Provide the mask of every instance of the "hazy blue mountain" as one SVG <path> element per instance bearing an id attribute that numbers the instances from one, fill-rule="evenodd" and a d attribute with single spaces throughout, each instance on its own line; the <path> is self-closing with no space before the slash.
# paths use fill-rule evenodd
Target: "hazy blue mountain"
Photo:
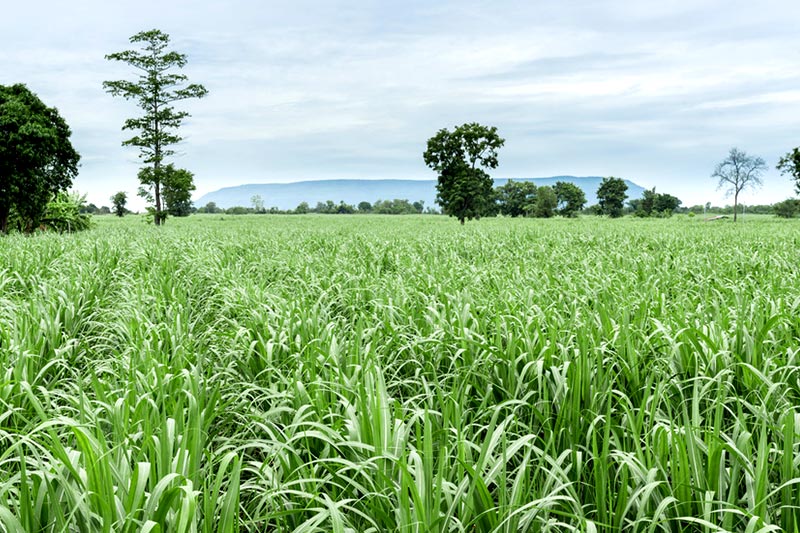
<path id="1" fill-rule="evenodd" d="M 223 188 L 206 194 L 194 200 L 195 207 L 201 207 L 212 201 L 219 207 L 226 208 L 236 206 L 252 206 L 251 199 L 254 195 L 260 195 L 266 208 L 277 207 L 281 209 L 293 209 L 302 202 L 306 202 L 313 208 L 317 202 L 324 202 L 328 200 L 356 205 L 363 200 L 373 203 L 377 200 L 406 199 L 412 202 L 422 200 L 426 206 L 435 206 L 436 191 L 436 180 L 372 180 L 343 179 L 339 180 L 322 180 L 285 183 L 249 184 Z M 602 177 L 557 176 L 544 178 L 512 178 L 516 181 L 531 181 L 538 185 L 552 185 L 559 181 L 568 181 L 576 184 L 585 192 L 589 206 L 597 203 L 596 192 Z M 626 179 L 628 199 L 641 198 L 644 188 Z M 494 179 L 495 186 L 506 184 L 507 179 Z"/>

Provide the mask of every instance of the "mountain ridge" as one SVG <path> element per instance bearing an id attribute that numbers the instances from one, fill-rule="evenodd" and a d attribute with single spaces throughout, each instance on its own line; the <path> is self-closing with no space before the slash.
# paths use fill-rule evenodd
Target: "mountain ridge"
<path id="1" fill-rule="evenodd" d="M 266 208 L 275 207 L 283 210 L 294 209 L 302 202 L 306 202 L 312 207 L 319 202 L 333 201 L 338 204 L 341 200 L 348 204 L 356 205 L 363 200 L 372 203 L 378 200 L 406 199 L 412 202 L 423 201 L 426 206 L 435 207 L 436 189 L 436 180 L 386 179 L 335 179 L 333 180 L 308 180 L 285 183 L 255 183 L 226 187 L 207 193 L 194 200 L 195 206 L 201 207 L 212 201 L 220 208 L 252 205 L 251 198 L 256 195 L 260 195 Z M 553 185 L 559 180 L 574 183 L 586 193 L 587 205 L 597 204 L 596 191 L 603 178 L 598 176 L 553 176 L 536 178 L 510 178 L 514 181 L 532 181 L 538 186 Z M 630 180 L 626 179 L 628 199 L 639 198 L 646 189 Z M 508 178 L 494 179 L 494 185 L 499 186 L 509 182 Z"/>

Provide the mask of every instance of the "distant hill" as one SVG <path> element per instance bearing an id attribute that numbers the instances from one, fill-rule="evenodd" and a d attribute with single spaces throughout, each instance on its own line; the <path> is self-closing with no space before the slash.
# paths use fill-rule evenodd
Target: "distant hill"
<path id="1" fill-rule="evenodd" d="M 425 206 L 435 206 L 436 180 L 392 180 L 388 179 L 372 180 L 342 179 L 340 180 L 320 180 L 283 183 L 249 184 L 223 188 L 206 194 L 194 200 L 195 206 L 201 207 L 212 201 L 222 208 L 237 206 L 251 207 L 251 198 L 256 195 L 260 195 L 266 208 L 275 207 L 285 210 L 293 209 L 302 202 L 307 202 L 312 208 L 318 202 L 324 202 L 328 200 L 356 205 L 363 200 L 373 203 L 377 200 L 404 199 L 411 201 L 424 201 Z M 603 177 L 591 177 L 556 176 L 543 178 L 512 178 L 516 181 L 533 181 L 537 186 L 553 185 L 558 181 L 572 182 L 580 187 L 586 194 L 588 205 L 597 203 L 596 192 Z M 644 188 L 626 179 L 628 187 L 628 199 L 641 197 Z M 495 186 L 506 184 L 507 179 L 494 179 Z"/>

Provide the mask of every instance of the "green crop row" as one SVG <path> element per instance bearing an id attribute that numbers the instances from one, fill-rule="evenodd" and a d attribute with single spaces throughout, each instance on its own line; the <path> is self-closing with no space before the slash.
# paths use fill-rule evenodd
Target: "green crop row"
<path id="1" fill-rule="evenodd" d="M 0 238 L 0 532 L 333 532 L 800 531 L 800 228 L 791 221 L 753 220 L 738 225 L 681 218 L 666 220 L 485 220 L 463 227 L 445 217 L 194 217 L 153 229 L 133 219 L 105 220 L 85 234 Z"/>

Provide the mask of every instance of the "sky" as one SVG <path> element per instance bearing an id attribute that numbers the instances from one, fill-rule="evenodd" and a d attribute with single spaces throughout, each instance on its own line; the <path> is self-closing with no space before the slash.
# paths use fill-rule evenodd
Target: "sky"
<path id="1" fill-rule="evenodd" d="M 123 64 L 105 60 L 104 55 L 136 47 L 127 40 L 137 32 L 157 28 L 171 35 L 172 47 L 189 58 L 183 73 L 209 90 L 208 97 L 177 104 L 189 113 L 173 163 L 195 173 L 196 197 L 225 186 L 321 179 L 436 179 L 421 159 L 428 138 L 441 129 L 475 121 L 497 127 L 505 142 L 494 177 L 513 178 L 565 175 L 617 176 L 680 197 L 685 205 L 733 203 L 710 175 L 733 146 L 767 160 L 763 188 L 742 194 L 744 204 L 772 203 L 794 195 L 793 183 L 774 169 L 779 157 L 800 144 L 800 3 L 796 0 L 528 0 L 404 0 L 191 1 L 34 0 L 4 4 L 0 27 L 0 84 L 24 83 L 65 118 L 73 130 L 72 142 L 83 158 L 74 187 L 96 205 L 110 205 L 109 197 L 119 190 L 128 191 L 130 208 L 144 207 L 137 194 L 138 151 L 120 144 L 132 134 L 120 130 L 124 120 L 142 113 L 133 102 L 111 96 L 101 87 L 104 80 L 135 79 L 135 72 Z"/>

